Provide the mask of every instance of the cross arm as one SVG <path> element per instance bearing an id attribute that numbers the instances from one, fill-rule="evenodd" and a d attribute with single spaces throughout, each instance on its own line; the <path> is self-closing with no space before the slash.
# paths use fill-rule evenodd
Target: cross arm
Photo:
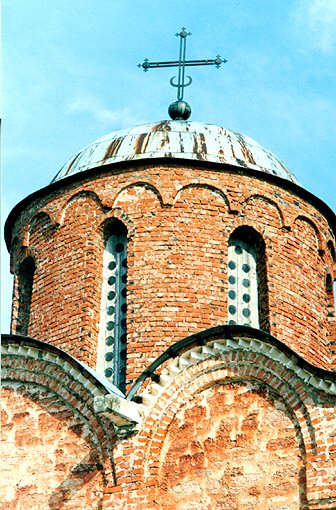
<path id="1" fill-rule="evenodd" d="M 192 60 L 183 61 L 183 66 L 194 66 L 215 65 L 218 69 L 222 63 L 226 63 L 228 60 L 222 59 L 219 55 L 214 59 Z M 146 73 L 149 68 L 177 67 L 182 63 L 176 60 L 177 61 L 150 62 L 146 58 L 143 63 L 138 65 L 138 67 L 142 67 Z"/>

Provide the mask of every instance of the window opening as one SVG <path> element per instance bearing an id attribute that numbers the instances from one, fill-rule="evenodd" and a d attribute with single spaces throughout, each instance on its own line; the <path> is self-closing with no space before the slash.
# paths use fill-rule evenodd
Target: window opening
<path id="1" fill-rule="evenodd" d="M 335 295 L 336 291 L 336 280 L 333 281 L 331 275 L 327 273 L 326 280 L 326 286 L 327 302 L 328 316 L 330 317 L 334 317 L 336 313 L 336 299 Z"/>
<path id="2" fill-rule="evenodd" d="M 125 392 L 126 375 L 126 305 L 127 267 L 127 235 L 126 230 L 123 225 L 116 224 L 113 233 L 109 235 L 104 252 L 103 259 L 103 284 L 102 289 L 101 312 L 100 339 L 99 338 L 97 368 L 98 372 L 103 373 L 105 377 L 122 391 Z"/>
<path id="3" fill-rule="evenodd" d="M 262 237 L 253 229 L 249 227 L 239 227 L 232 235 L 229 242 L 228 257 L 228 323 L 233 324 L 246 325 L 251 327 L 269 330 L 269 312 L 265 249 Z"/>
<path id="4" fill-rule="evenodd" d="M 27 335 L 28 333 L 30 318 L 34 276 L 35 270 L 35 264 L 33 259 L 30 257 L 23 261 L 19 268 L 17 273 L 18 285 L 18 301 L 19 303 L 16 330 L 17 334 Z"/>

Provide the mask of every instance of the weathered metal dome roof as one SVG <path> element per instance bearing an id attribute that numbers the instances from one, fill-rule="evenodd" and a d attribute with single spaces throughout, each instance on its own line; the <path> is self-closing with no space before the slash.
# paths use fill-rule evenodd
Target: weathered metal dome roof
<path id="1" fill-rule="evenodd" d="M 136 126 L 132 128 L 115 131 L 106 135 L 87 146 L 69 160 L 54 177 L 53 182 L 81 172 L 87 170 L 117 162 L 156 158 L 178 158 L 213 162 L 248 168 L 275 175 L 297 183 L 296 178 L 275 155 L 265 149 L 254 140 L 246 136 L 215 125 L 177 120 L 172 120 Z"/>

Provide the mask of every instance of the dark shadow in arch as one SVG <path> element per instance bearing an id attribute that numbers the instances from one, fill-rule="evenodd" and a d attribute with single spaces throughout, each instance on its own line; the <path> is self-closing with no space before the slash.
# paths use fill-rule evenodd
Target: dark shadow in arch
<path id="1" fill-rule="evenodd" d="M 30 321 L 31 304 L 33 292 L 34 275 L 36 267 L 34 259 L 29 256 L 21 263 L 16 274 L 17 280 L 17 288 L 19 305 L 16 326 L 16 333 L 22 335 L 27 335 Z"/>

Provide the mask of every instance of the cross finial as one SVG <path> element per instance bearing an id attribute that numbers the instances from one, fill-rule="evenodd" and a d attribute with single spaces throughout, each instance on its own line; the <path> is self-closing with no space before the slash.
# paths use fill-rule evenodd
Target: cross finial
<path id="1" fill-rule="evenodd" d="M 183 100 L 185 88 L 191 85 L 193 79 L 189 76 L 185 77 L 185 68 L 188 66 L 215 65 L 218 69 L 222 63 L 228 62 L 224 58 L 223 61 L 219 55 L 214 59 L 200 60 L 186 60 L 186 38 L 192 34 L 187 31 L 185 27 L 182 27 L 181 32 L 174 34 L 180 38 L 179 61 L 150 62 L 146 57 L 143 63 L 138 65 L 138 67 L 142 67 L 145 72 L 147 72 L 149 68 L 178 67 L 178 76 L 177 83 L 174 81 L 176 77 L 171 78 L 170 83 L 172 86 L 177 88 L 177 101 L 173 102 L 169 107 L 169 114 L 172 119 L 180 119 L 187 120 L 191 113 L 191 109 L 188 103 Z M 185 81 L 186 77 L 189 81 Z"/>
<path id="2" fill-rule="evenodd" d="M 187 32 L 185 27 L 182 27 L 181 31 L 180 32 L 175 34 L 178 38 L 179 35 L 181 38 L 184 38 L 188 36 L 189 35 L 190 37 L 191 33 L 189 32 Z"/>

